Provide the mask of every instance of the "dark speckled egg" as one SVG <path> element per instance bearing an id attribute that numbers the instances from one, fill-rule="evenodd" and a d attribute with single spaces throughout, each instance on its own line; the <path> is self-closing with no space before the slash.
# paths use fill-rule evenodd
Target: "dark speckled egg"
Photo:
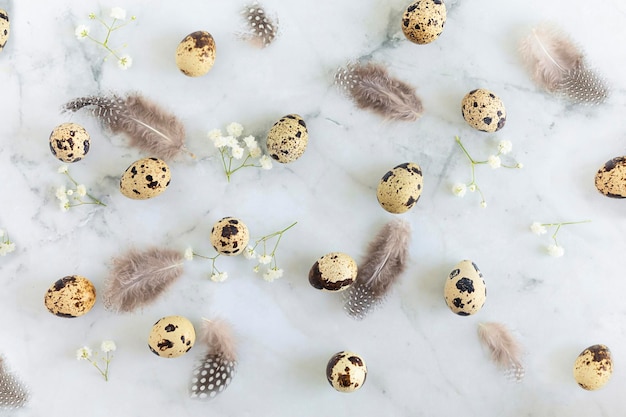
<path id="1" fill-rule="evenodd" d="M 85 157 L 90 148 L 90 137 L 86 130 L 81 126 L 75 123 L 64 123 L 54 128 L 49 137 L 49 144 L 52 154 L 58 159 L 67 163 L 71 163 L 79 161 Z"/>
<path id="2" fill-rule="evenodd" d="M 362 387 L 366 380 L 367 372 L 367 367 L 362 357 L 353 352 L 347 351 L 341 351 L 332 356 L 327 364 L 326 371 L 326 376 L 330 385 L 338 391 L 346 393 L 354 392 Z"/>
<path id="3" fill-rule="evenodd" d="M 210 238 L 211 244 L 218 253 L 230 256 L 239 255 L 248 245 L 250 236 L 247 226 L 239 219 L 232 217 L 225 217 L 216 222 L 212 228 Z"/>
<path id="4" fill-rule="evenodd" d="M 492 92 L 485 89 L 475 89 L 466 94 L 462 100 L 462 115 L 468 124 L 479 131 L 488 132 L 495 132 L 504 127 L 506 120 L 506 111 L 502 100 Z"/>
<path id="5" fill-rule="evenodd" d="M 216 56 L 216 45 L 214 39 L 210 33 L 205 31 L 196 31 L 186 36 L 179 44 L 176 50 L 176 62 L 177 66 L 183 74 L 192 77 L 198 77 L 206 74 L 213 67 Z"/>
<path id="6" fill-rule="evenodd" d="M 295 161 L 302 156 L 306 149 L 308 142 L 308 131 L 305 121 L 298 114 L 290 114 L 283 117 L 273 125 L 268 134 L 266 144 L 269 155 L 275 160 L 281 163 L 287 163 Z"/>
<path id="7" fill-rule="evenodd" d="M 402 30 L 407 39 L 414 43 L 421 44 L 426 44 L 435 41 L 443 31 L 447 16 L 446 7 L 442 0 L 417 0 L 410 4 L 402 16 L 401 25 Z"/>
<path id="8" fill-rule="evenodd" d="M 344 253 L 338 252 L 333 252 L 323 256 L 316 261 L 309 271 L 309 283 L 315 288 L 327 291 L 343 291 L 353 284 L 357 275 L 357 265 L 353 258 Z"/>
<path id="9" fill-rule="evenodd" d="M 2 51 L 8 40 L 10 32 L 10 23 L 8 13 L 4 10 L 0 8 L 0 51 Z"/>
<path id="10" fill-rule="evenodd" d="M 579 354 L 575 362 L 573 371 L 575 380 L 582 389 L 589 390 L 596 390 L 601 388 L 608 382 L 612 375 L 613 369 L 613 363 L 611 353 L 608 347 L 600 344 L 596 344 L 587 348 Z"/>
<path id="11" fill-rule="evenodd" d="M 92 282 L 86 278 L 78 275 L 67 276 L 55 282 L 47 291 L 44 298 L 44 302 L 47 309 L 56 316 L 70 318 L 82 316 L 91 310 L 96 301 L 96 291 Z"/>
<path id="12" fill-rule="evenodd" d="M 595 187 L 605 196 L 613 198 L 626 198 L 626 157 L 622 156 L 612 159 L 604 164 L 597 172 L 595 178 Z"/>
<path id="13" fill-rule="evenodd" d="M 456 314 L 462 316 L 467 316 L 477 313 L 483 306 L 486 299 L 486 286 L 482 274 L 475 263 L 469 260 L 463 260 L 456 265 L 449 275 L 445 283 L 444 290 L 444 295 L 445 301 L 449 308 Z"/>
<path id="14" fill-rule="evenodd" d="M 182 356 L 192 348 L 196 339 L 196 333 L 193 325 L 187 318 L 180 316 L 174 315 L 161 318 L 153 326 L 149 335 L 148 344 L 151 351 L 160 357 L 171 358 Z"/>
<path id="15" fill-rule="evenodd" d="M 377 198 L 379 203 L 386 211 L 396 214 L 404 213 L 410 210 L 416 203 L 419 199 L 422 191 L 423 179 L 421 168 L 416 163 L 404 163 L 395 167 L 384 175 L 380 181 L 377 188 Z"/>
<path id="16" fill-rule="evenodd" d="M 156 197 L 165 191 L 169 184 L 171 179 L 171 174 L 168 165 L 161 159 L 152 157 L 139 160 L 130 165 L 123 174 L 120 180 L 120 190 L 122 194 L 131 199 L 142 200 Z"/>

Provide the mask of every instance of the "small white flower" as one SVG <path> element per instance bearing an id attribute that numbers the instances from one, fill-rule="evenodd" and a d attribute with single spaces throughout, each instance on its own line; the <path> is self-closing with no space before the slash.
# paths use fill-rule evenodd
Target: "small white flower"
<path id="1" fill-rule="evenodd" d="M 234 136 L 230 135 L 225 137 L 224 138 L 226 146 L 230 147 L 231 148 L 240 146 L 238 141 Z"/>
<path id="2" fill-rule="evenodd" d="M 555 244 L 551 244 L 546 248 L 549 255 L 553 257 L 562 257 L 564 254 L 564 248 L 561 246 Z"/>
<path id="3" fill-rule="evenodd" d="M 247 259 L 255 259 L 257 256 L 257 254 L 253 247 L 248 246 L 244 251 L 243 256 Z"/>
<path id="4" fill-rule="evenodd" d="M 66 212 L 70 209 L 70 205 L 68 201 L 61 201 L 59 205 L 61 211 Z"/>
<path id="5" fill-rule="evenodd" d="M 523 164 L 518 162 L 515 167 L 519 169 L 523 168 L 524 166 Z"/>
<path id="6" fill-rule="evenodd" d="M 501 158 L 495 155 L 490 155 L 488 158 L 487 162 L 489 166 L 493 169 L 496 169 L 501 167 Z"/>
<path id="7" fill-rule="evenodd" d="M 105 353 L 113 351 L 117 350 L 116 349 L 116 345 L 114 341 L 108 340 L 106 340 L 101 343 L 101 350 Z"/>
<path id="8" fill-rule="evenodd" d="M 455 196 L 462 197 L 466 194 L 467 188 L 465 184 L 461 183 L 455 183 L 452 188 L 452 192 Z"/>
<path id="9" fill-rule="evenodd" d="M 89 359 L 92 355 L 92 351 L 89 347 L 85 346 L 83 346 L 76 351 L 76 356 L 77 360 Z"/>
<path id="10" fill-rule="evenodd" d="M 272 164 L 272 159 L 267 155 L 262 155 L 259 161 L 262 169 L 268 170 L 272 169 L 273 163 Z"/>
<path id="11" fill-rule="evenodd" d="M 476 185 L 477 184 L 471 184 L 468 188 L 469 191 L 471 192 L 475 192 L 477 188 Z"/>
<path id="12" fill-rule="evenodd" d="M 78 196 L 83 197 L 87 194 L 86 186 L 83 184 L 79 184 L 78 186 L 77 184 L 76 192 Z"/>
<path id="13" fill-rule="evenodd" d="M 185 249 L 184 254 L 184 259 L 185 259 L 189 261 L 193 260 L 193 258 L 194 256 L 192 247 L 189 247 Z"/>
<path id="14" fill-rule="evenodd" d="M 249 148 L 249 153 L 252 158 L 259 158 L 262 154 L 262 150 L 258 147 L 250 149 Z"/>
<path id="15" fill-rule="evenodd" d="M 126 54 L 120 57 L 118 61 L 118 67 L 123 70 L 125 70 L 131 67 L 133 62 L 132 58 L 130 55 Z"/>
<path id="16" fill-rule="evenodd" d="M 216 272 L 211 275 L 210 279 L 215 282 L 221 282 L 225 281 L 228 277 L 228 276 L 227 272 Z"/>
<path id="17" fill-rule="evenodd" d="M 242 146 L 236 145 L 238 146 L 233 146 L 231 149 L 231 153 L 234 159 L 239 160 L 243 157 L 244 153 L 244 148 L 240 147 Z"/>
<path id="18" fill-rule="evenodd" d="M 208 138 L 213 141 L 214 141 L 217 139 L 222 137 L 222 131 L 219 129 L 212 129 L 212 130 L 208 132 Z"/>
<path id="19" fill-rule="evenodd" d="M 58 173 L 63 174 L 67 173 L 68 171 L 69 170 L 67 165 L 62 165 L 57 169 Z"/>
<path id="20" fill-rule="evenodd" d="M 0 238 L 5 236 L 5 232 L 6 233 L 3 229 L 0 229 Z"/>
<path id="21" fill-rule="evenodd" d="M 84 39 L 85 38 L 89 35 L 90 28 L 88 26 L 84 25 L 79 25 L 75 30 L 75 36 L 80 40 Z"/>
<path id="22" fill-rule="evenodd" d="M 226 138 L 220 135 L 220 136 L 215 137 L 212 139 L 213 141 L 214 146 L 219 149 L 225 147 L 227 144 L 227 142 Z"/>
<path id="23" fill-rule="evenodd" d="M 258 259 L 259 264 L 263 264 L 264 265 L 269 264 L 272 260 L 272 256 L 270 255 L 261 255 L 263 256 L 259 256 Z"/>
<path id="24" fill-rule="evenodd" d="M 66 192 L 68 196 L 72 196 L 74 194 L 74 190 L 72 189 L 68 189 Z"/>
<path id="25" fill-rule="evenodd" d="M 480 203 L 480 205 L 482 208 L 486 208 L 487 206 L 487 202 L 484 200 L 483 199 Z"/>
<path id="26" fill-rule="evenodd" d="M 247 148 L 250 150 L 259 148 L 258 144 L 255 138 L 256 137 L 249 135 L 251 136 L 244 137 L 243 140 Z"/>
<path id="27" fill-rule="evenodd" d="M 120 20 L 125 20 L 126 16 L 126 10 L 122 8 L 118 7 L 113 7 L 110 13 L 110 17 Z"/>
<path id="28" fill-rule="evenodd" d="M 0 244 L 0 256 L 4 256 L 9 253 L 13 252 L 15 249 L 15 244 L 12 242 L 3 242 L 1 243 Z"/>
<path id="29" fill-rule="evenodd" d="M 65 203 L 67 200 L 67 190 L 65 186 L 61 186 L 57 188 L 55 194 L 57 199 L 58 199 L 63 203 Z"/>
<path id="30" fill-rule="evenodd" d="M 547 233 L 547 229 L 545 226 L 538 222 L 533 222 L 530 227 L 531 232 L 537 235 L 542 235 L 546 233 Z"/>
<path id="31" fill-rule="evenodd" d="M 512 142 L 508 140 L 501 140 L 498 145 L 498 151 L 502 154 L 508 154 L 512 149 Z"/>
<path id="32" fill-rule="evenodd" d="M 271 282 L 282 277 L 283 275 L 283 270 L 281 269 L 271 269 L 269 270 L 263 274 L 263 279 L 266 281 Z"/>
<path id="33" fill-rule="evenodd" d="M 242 125 L 236 122 L 231 122 L 226 128 L 227 133 L 232 136 L 236 138 L 237 138 L 242 135 L 244 129 Z"/>

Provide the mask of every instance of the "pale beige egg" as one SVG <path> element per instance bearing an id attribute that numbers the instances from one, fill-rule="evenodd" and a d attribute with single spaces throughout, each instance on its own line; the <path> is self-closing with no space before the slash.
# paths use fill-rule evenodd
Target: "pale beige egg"
<path id="1" fill-rule="evenodd" d="M 0 52 L 2 51 L 6 44 L 8 40 L 10 33 L 10 23 L 8 13 L 4 10 L 0 8 Z"/>
<path id="2" fill-rule="evenodd" d="M 44 302 L 47 309 L 56 316 L 70 318 L 82 316 L 91 310 L 96 301 L 96 289 L 92 282 L 88 279 L 79 275 L 73 275 L 62 278 L 56 281 L 47 291 L 44 298 Z"/>
<path id="3" fill-rule="evenodd" d="M 414 163 L 404 163 L 395 167 L 384 175 L 380 181 L 377 188 L 377 198 L 380 205 L 387 211 L 391 213 L 398 214 L 404 213 L 410 210 L 418 201 L 422 193 L 423 177 L 421 167 Z"/>
<path id="4" fill-rule="evenodd" d="M 273 125 L 268 134 L 266 144 L 269 155 L 275 160 L 281 163 L 287 163 L 295 161 L 302 156 L 305 151 L 308 144 L 308 132 L 306 124 L 302 117 L 296 114 L 290 114 L 281 118 Z"/>
<path id="5" fill-rule="evenodd" d="M 191 77 L 197 77 L 205 75 L 213 67 L 216 56 L 216 45 L 213 37 L 208 31 L 196 31 L 186 36 L 179 44 L 176 50 L 176 64 L 182 73 Z"/>
<path id="6" fill-rule="evenodd" d="M 161 159 L 152 157 L 139 160 L 130 165 L 123 174 L 120 180 L 120 190 L 122 194 L 131 199 L 143 200 L 155 197 L 164 192 L 170 183 L 171 175 L 168 165 Z"/>
<path id="7" fill-rule="evenodd" d="M 149 335 L 148 341 L 148 345 L 151 351 L 160 357 L 171 358 L 182 356 L 192 348 L 196 339 L 196 333 L 193 325 L 186 317 L 175 315 L 163 317 L 154 324 Z"/>
<path id="8" fill-rule="evenodd" d="M 483 306 L 486 300 L 486 287 L 483 275 L 475 263 L 469 260 L 463 260 L 457 264 L 448 276 L 444 286 L 444 295 L 445 301 L 451 311 L 460 316 L 467 316 L 477 313 Z"/>
<path id="9" fill-rule="evenodd" d="M 484 89 L 475 89 L 466 94 L 462 100 L 462 114 L 467 123 L 474 128 L 480 131 L 489 132 L 495 132 L 504 127 L 506 120 L 506 111 L 502 100 L 491 91 Z"/>
<path id="10" fill-rule="evenodd" d="M 69 163 L 77 162 L 84 158 L 89 151 L 90 147 L 90 136 L 85 128 L 75 123 L 63 123 L 54 128 L 49 137 L 49 146 L 52 153 L 56 158 L 64 162 Z"/>
<path id="11" fill-rule="evenodd" d="M 613 371 L 613 363 L 611 353 L 607 346 L 601 344 L 597 344 L 587 348 L 576 358 L 573 371 L 574 377 L 579 386 L 586 390 L 596 390 L 602 388 L 608 382 L 612 375 Z"/>
<path id="12" fill-rule="evenodd" d="M 417 0 L 410 4 L 405 11 L 401 20 L 401 27 L 403 32 L 407 39 L 416 44 L 427 44 L 437 39 L 443 31 L 447 16 L 446 6 L 442 0 Z"/>

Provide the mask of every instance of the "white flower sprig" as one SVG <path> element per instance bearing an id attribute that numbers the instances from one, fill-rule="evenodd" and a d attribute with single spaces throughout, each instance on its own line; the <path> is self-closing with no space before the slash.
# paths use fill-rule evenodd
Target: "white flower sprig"
<path id="1" fill-rule="evenodd" d="M 455 140 L 471 164 L 471 181 L 468 183 L 456 183 L 453 185 L 451 190 L 453 194 L 459 197 L 463 197 L 468 189 L 471 192 L 478 191 L 481 197 L 480 207 L 486 208 L 487 204 L 484 194 L 476 182 L 475 167 L 477 165 L 488 165 L 493 169 L 504 168 L 519 169 L 523 167 L 523 164 L 517 163 L 514 165 L 507 165 L 502 163 L 501 156 L 509 153 L 512 149 L 512 143 L 507 140 L 503 140 L 499 141 L 496 154 L 489 155 L 486 160 L 478 161 L 472 158 L 467 150 L 461 141 L 460 137 L 455 136 Z"/>
<path id="2" fill-rule="evenodd" d="M 96 205 L 107 206 L 103 202 L 87 192 L 86 186 L 84 184 L 80 184 L 70 175 L 68 165 L 63 165 L 58 168 L 58 173 L 63 174 L 70 180 L 74 188 L 68 188 L 64 185 L 57 188 L 55 193 L 56 197 L 59 201 L 59 205 L 62 211 L 67 211 L 72 207 L 83 205 Z"/>
<path id="3" fill-rule="evenodd" d="M 109 56 L 113 56 L 116 60 L 119 68 L 125 70 L 132 66 L 132 57 L 127 54 L 121 54 L 119 50 L 126 47 L 126 43 L 119 48 L 113 49 L 109 44 L 110 39 L 113 32 L 125 26 L 132 21 L 136 20 L 136 16 L 131 16 L 130 21 L 126 23 L 126 10 L 119 7 L 113 7 L 110 12 L 109 17 L 113 19 L 110 24 L 100 18 L 94 13 L 90 13 L 88 16 L 90 20 L 96 20 L 104 26 L 107 31 L 103 41 L 101 41 L 91 36 L 91 30 L 89 26 L 82 24 L 76 27 L 75 32 L 75 36 L 80 40 L 89 39 L 108 51 L 108 55 L 104 58 L 105 62 Z"/>
<path id="4" fill-rule="evenodd" d="M 257 261 L 257 263 L 252 270 L 256 273 L 258 273 L 263 269 L 264 271 L 262 275 L 263 279 L 269 282 L 271 282 L 282 277 L 284 271 L 278 267 L 276 259 L 276 251 L 284 233 L 297 224 L 296 221 L 285 228 L 281 230 L 257 239 L 253 245 L 246 248 L 244 252 L 244 257 L 247 259 L 253 259 Z M 277 238 L 271 250 L 268 250 L 268 241 Z M 256 252 L 260 245 L 262 249 L 261 253 Z"/>
<path id="5" fill-rule="evenodd" d="M 564 249 L 558 242 L 556 237 L 562 226 L 567 225 L 587 223 L 592 220 L 586 220 L 582 221 L 570 222 L 550 223 L 546 223 L 534 222 L 530 225 L 531 232 L 539 236 L 548 233 L 548 228 L 555 227 L 555 230 L 551 237 L 553 242 L 549 245 L 546 246 L 546 250 L 549 255 L 553 257 L 560 257 L 564 255 Z"/>
<path id="6" fill-rule="evenodd" d="M 236 122 L 232 122 L 226 128 L 226 137 L 220 129 L 213 129 L 207 134 L 212 143 L 219 150 L 224 170 L 228 181 L 233 173 L 245 167 L 255 167 L 267 170 L 271 169 L 273 165 L 272 160 L 268 155 L 264 154 L 254 136 L 249 135 L 245 137 L 241 138 L 244 129 L 242 125 Z"/>
<path id="7" fill-rule="evenodd" d="M 228 277 L 228 273 L 225 271 L 221 271 L 217 268 L 216 263 L 217 258 L 222 254 L 218 253 L 212 257 L 202 255 L 195 252 L 192 247 L 188 247 L 184 253 L 184 258 L 189 261 L 193 260 L 195 257 L 211 261 L 211 266 L 210 279 L 215 282 L 221 282 L 225 281 Z"/>
<path id="8" fill-rule="evenodd" d="M 7 232 L 4 230 L 0 229 L 0 256 L 4 256 L 14 251 L 15 249 L 15 243 L 11 241 L 9 237 Z"/>
<path id="9" fill-rule="evenodd" d="M 76 351 L 76 356 L 77 360 L 85 360 L 93 365 L 100 373 L 106 381 L 108 381 L 109 375 L 109 366 L 113 356 L 111 352 L 116 351 L 116 345 L 114 341 L 106 340 L 101 343 L 100 349 L 105 356 L 101 359 L 105 360 L 102 368 L 98 363 L 98 352 L 93 352 L 88 346 L 83 346 Z"/>

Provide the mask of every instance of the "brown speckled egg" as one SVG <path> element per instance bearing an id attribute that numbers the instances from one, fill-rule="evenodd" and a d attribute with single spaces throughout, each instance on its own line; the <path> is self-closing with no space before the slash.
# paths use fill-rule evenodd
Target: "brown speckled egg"
<path id="1" fill-rule="evenodd" d="M 441 0 L 418 0 L 409 5 L 402 17 L 401 24 L 402 30 L 407 39 L 418 44 L 427 44 L 437 39 L 442 32 L 446 21 L 447 13 L 445 3 Z"/>
<path id="2" fill-rule="evenodd" d="M 10 33 L 10 23 L 8 13 L 4 10 L 0 8 L 0 51 L 2 51 L 8 40 Z"/>
<path id="3" fill-rule="evenodd" d="M 90 149 L 90 137 L 86 130 L 80 125 L 73 123 L 64 123 L 54 128 L 49 137 L 49 144 L 52 154 L 58 159 L 67 163 L 77 162 L 84 158 Z"/>
<path id="4" fill-rule="evenodd" d="M 367 368 L 363 359 L 356 353 L 348 351 L 342 351 L 337 353 L 328 361 L 326 369 L 326 376 L 328 381 L 332 387 L 341 392 L 348 393 L 358 390 L 365 383 L 367 374 Z"/>
<path id="5" fill-rule="evenodd" d="M 626 198 L 626 157 L 623 156 L 614 158 L 604 164 L 604 166 L 597 171 L 595 178 L 595 187 L 603 194 L 608 197 L 615 198 Z"/>
<path id="6" fill-rule="evenodd" d="M 449 308 L 456 314 L 462 316 L 466 316 L 474 314 L 482 308 L 486 299 L 486 286 L 482 274 L 475 263 L 469 260 L 463 260 L 454 267 L 445 283 L 444 290 L 444 295 L 445 301 Z"/>
<path id="7" fill-rule="evenodd" d="M 346 289 L 355 281 L 357 274 L 357 265 L 353 258 L 344 253 L 338 252 L 333 252 L 323 256 L 316 261 L 309 272 L 309 282 L 315 288 L 328 291 L 341 291 Z"/>
<path id="8" fill-rule="evenodd" d="M 495 132 L 504 127 L 506 120 L 506 111 L 502 100 L 493 93 L 484 89 L 475 89 L 466 94 L 462 101 L 462 114 L 467 123 L 471 126 L 480 131 L 489 132 Z"/>
<path id="9" fill-rule="evenodd" d="M 404 163 L 397 166 L 385 174 L 380 181 L 377 188 L 377 199 L 381 206 L 387 211 L 391 213 L 398 214 L 406 212 L 412 208 L 419 199 L 422 191 L 423 179 L 421 168 L 416 163 Z"/>
<path id="10" fill-rule="evenodd" d="M 214 39 L 210 33 L 205 31 L 196 31 L 186 36 L 179 44 L 176 51 L 176 62 L 177 66 L 183 74 L 192 77 L 196 77 L 204 75 L 213 67 L 215 61 L 216 51 L 216 47 Z"/>
<path id="11" fill-rule="evenodd" d="M 601 388 L 610 380 L 613 370 L 613 364 L 610 350 L 606 345 L 597 344 L 587 348 L 579 355 L 575 361 L 573 372 L 575 379 L 579 386 L 586 390 L 596 390 Z"/>
<path id="12" fill-rule="evenodd" d="M 239 219 L 232 217 L 225 217 L 216 222 L 212 228 L 210 238 L 211 244 L 218 253 L 226 255 L 233 256 L 240 254 L 247 246 L 250 238 L 247 226 Z"/>
<path id="13" fill-rule="evenodd" d="M 92 282 L 83 276 L 75 275 L 67 276 L 55 282 L 47 291 L 44 298 L 44 302 L 47 309 L 53 314 L 57 316 L 70 318 L 82 316 L 91 310 L 96 301 L 96 291 Z"/>
<path id="14" fill-rule="evenodd" d="M 287 163 L 295 161 L 302 156 L 306 149 L 308 142 L 308 133 L 305 121 L 298 114 L 290 114 L 283 117 L 273 125 L 267 136 L 267 147 L 269 155 L 275 160 L 281 163 Z"/>
<path id="15" fill-rule="evenodd" d="M 171 358 L 182 356 L 192 348 L 196 339 L 196 335 L 194 327 L 190 321 L 186 318 L 181 316 L 174 315 L 161 318 L 153 326 L 149 335 L 148 344 L 151 351 L 160 357 Z"/>
<path id="16" fill-rule="evenodd" d="M 168 165 L 161 159 L 152 157 L 139 160 L 130 165 L 123 174 L 120 180 L 120 189 L 123 195 L 129 198 L 140 200 L 152 198 L 163 193 L 169 184 L 171 179 L 171 174 Z"/>

